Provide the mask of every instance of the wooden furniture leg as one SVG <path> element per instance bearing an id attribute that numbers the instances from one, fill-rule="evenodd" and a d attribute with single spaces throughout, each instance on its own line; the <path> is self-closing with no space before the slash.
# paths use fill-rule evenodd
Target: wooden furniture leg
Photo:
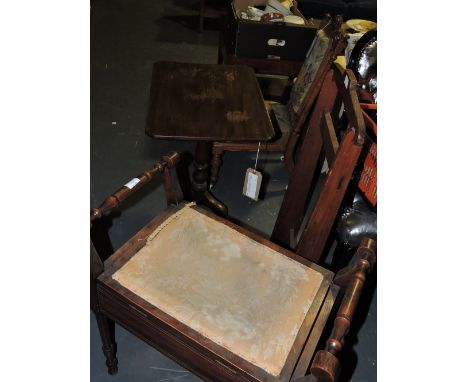
<path id="1" fill-rule="evenodd" d="M 208 170 L 209 156 L 209 152 L 211 148 L 211 143 L 207 141 L 198 141 L 196 147 L 194 162 L 194 168 L 193 176 L 192 187 L 194 194 L 202 194 L 207 188 Z"/>
<path id="2" fill-rule="evenodd" d="M 117 365 L 115 335 L 115 323 L 100 312 L 96 288 L 96 279 L 104 271 L 104 265 L 91 241 L 90 250 L 90 297 L 91 309 L 95 315 L 102 342 L 102 350 L 106 358 L 106 364 L 108 368 L 108 373 L 112 375 L 117 373 L 118 369 Z"/>
<path id="3" fill-rule="evenodd" d="M 213 156 L 211 161 L 210 182 L 210 189 L 212 188 L 217 181 L 219 177 L 219 174 L 220 168 L 222 164 L 222 155 L 224 154 L 224 150 L 221 148 L 217 147 L 213 147 L 213 153 L 212 151 Z"/>
<path id="4" fill-rule="evenodd" d="M 206 205 L 216 213 L 222 216 L 227 216 L 227 207 L 213 196 L 208 190 L 208 167 L 210 162 L 212 142 L 204 141 L 197 141 L 195 156 L 193 177 L 192 186 L 193 198 L 197 203 Z"/>
<path id="5" fill-rule="evenodd" d="M 117 351 L 115 340 L 115 322 L 110 319 L 101 313 L 95 311 L 94 313 L 96 318 L 102 342 L 102 349 L 104 354 L 106 358 L 106 364 L 108 368 L 108 372 L 111 376 L 118 372 L 118 361 L 116 357 L 116 349 Z"/>
<path id="6" fill-rule="evenodd" d="M 357 259 L 353 266 L 344 269 L 337 274 L 333 282 L 342 287 L 346 288 L 342 301 L 335 319 L 333 330 L 329 338 L 326 343 L 325 349 L 317 352 L 312 362 L 311 369 L 311 373 L 316 377 L 319 382 L 336 382 L 339 377 L 341 367 L 337 356 L 343 347 L 343 341 L 350 328 L 351 323 L 361 294 L 366 280 L 366 276 L 370 273 L 374 266 L 376 261 L 376 242 L 369 238 L 364 238 L 361 242 L 357 254 Z"/>

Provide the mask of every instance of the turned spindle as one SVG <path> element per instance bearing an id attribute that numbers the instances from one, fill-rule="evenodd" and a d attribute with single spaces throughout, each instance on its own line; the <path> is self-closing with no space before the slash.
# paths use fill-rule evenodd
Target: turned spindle
<path id="1" fill-rule="evenodd" d="M 337 356 L 343 348 L 344 338 L 348 332 L 368 274 L 370 273 L 374 266 L 376 261 L 376 242 L 369 238 L 364 238 L 361 243 L 357 251 L 357 259 L 353 265 L 348 267 L 337 273 L 334 283 L 346 289 L 335 319 L 332 333 L 326 343 L 325 349 L 317 352 L 313 360 L 310 371 L 316 377 L 319 382 L 336 382 L 339 376 L 341 367 Z"/>
<path id="2" fill-rule="evenodd" d="M 150 169 L 143 172 L 137 177 L 132 179 L 114 193 L 106 198 L 104 202 L 97 208 L 91 209 L 91 214 L 90 218 L 91 222 L 95 221 L 103 216 L 107 216 L 125 200 L 151 181 L 158 173 L 163 173 L 163 181 L 168 204 L 176 204 L 182 199 L 182 195 L 175 171 L 175 167 L 179 160 L 179 154 L 175 152 L 171 152 L 164 156 Z"/>

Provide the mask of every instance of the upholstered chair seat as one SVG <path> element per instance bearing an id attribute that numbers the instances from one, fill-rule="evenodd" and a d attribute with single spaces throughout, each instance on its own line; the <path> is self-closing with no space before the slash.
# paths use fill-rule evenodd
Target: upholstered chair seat
<path id="1" fill-rule="evenodd" d="M 227 359 L 243 359 L 256 375 L 265 374 L 265 380 L 280 381 L 289 379 L 331 282 L 332 274 L 318 266 L 294 255 L 288 256 L 272 248 L 273 244 L 266 245 L 210 216 L 200 208 L 188 203 L 147 232 L 144 245 L 132 256 L 111 275 L 111 279 L 124 288 L 188 328 L 188 332 L 196 332 L 199 339 L 213 344 L 213 350 L 224 348 L 222 352 Z"/>

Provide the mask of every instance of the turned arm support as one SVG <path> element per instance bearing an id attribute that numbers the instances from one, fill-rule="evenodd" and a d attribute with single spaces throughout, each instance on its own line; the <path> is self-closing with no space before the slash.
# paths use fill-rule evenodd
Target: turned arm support
<path id="1" fill-rule="evenodd" d="M 310 371 L 313 376 L 320 382 L 337 382 L 340 372 L 340 365 L 337 355 L 342 349 L 345 337 L 348 332 L 368 274 L 370 273 L 374 266 L 376 261 L 376 242 L 369 238 L 363 238 L 357 252 L 357 259 L 353 265 L 348 267 L 337 273 L 334 283 L 346 289 L 336 316 L 332 333 L 326 343 L 325 350 L 318 351 L 313 359 Z"/>
<path id="2" fill-rule="evenodd" d="M 178 153 L 174 152 L 170 152 L 165 155 L 150 169 L 144 172 L 123 186 L 114 193 L 105 199 L 105 201 L 97 208 L 91 209 L 91 222 L 102 217 L 110 214 L 113 210 L 119 206 L 129 197 L 134 194 L 153 179 L 157 174 L 162 173 L 165 192 L 168 205 L 174 204 L 178 204 L 183 198 L 176 172 L 176 165 L 180 158 Z"/>
<path id="3" fill-rule="evenodd" d="M 182 201 L 183 197 L 176 173 L 176 166 L 179 160 L 179 154 L 175 152 L 170 152 L 165 155 L 150 169 L 144 172 L 129 182 L 107 198 L 99 207 L 91 209 L 91 224 L 96 220 L 111 213 L 116 208 L 129 197 L 134 194 L 153 179 L 157 174 L 162 173 L 165 192 L 168 205 L 175 204 Z M 90 301 L 92 310 L 98 310 L 98 304 L 96 288 L 96 279 L 104 271 L 104 265 L 92 241 L 91 240 L 90 257 L 90 278 L 91 284 L 90 288 L 91 296 Z"/>

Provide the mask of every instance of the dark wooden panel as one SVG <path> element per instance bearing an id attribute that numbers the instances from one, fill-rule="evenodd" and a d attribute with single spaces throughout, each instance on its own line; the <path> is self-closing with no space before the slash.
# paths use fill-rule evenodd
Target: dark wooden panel
<path id="1" fill-rule="evenodd" d="M 356 164 L 362 150 L 362 146 L 354 143 L 356 132 L 353 130 L 348 130 L 340 146 L 334 162 L 330 169 L 324 185 L 321 191 L 315 207 L 308 221 L 298 245 L 296 253 L 316 263 L 320 263 L 325 245 L 336 217 Z"/>
<path id="2" fill-rule="evenodd" d="M 314 27 L 302 25 L 295 25 L 283 23 L 265 23 L 243 20 L 238 22 L 238 28 L 236 50 L 236 55 L 240 57 L 260 58 L 264 59 L 270 56 L 276 56 L 282 59 L 294 61 L 303 61 L 315 37 L 317 31 Z M 283 40 L 285 42 L 284 46 L 272 46 L 267 43 L 269 39 Z"/>
<path id="3" fill-rule="evenodd" d="M 301 149 L 288 185 L 288 189 L 280 209 L 271 238 L 271 240 L 286 247 L 294 246 L 291 239 L 292 235 L 295 240 L 303 220 L 307 205 L 308 197 L 312 187 L 314 172 L 317 166 L 322 148 L 323 143 L 320 131 L 320 123 L 324 109 L 332 109 L 335 102 L 338 91 L 337 85 L 333 79 L 333 71 L 330 70 L 327 75 L 308 124 Z"/>
<path id="4" fill-rule="evenodd" d="M 302 62 L 305 58 L 308 50 L 314 39 L 317 31 L 317 27 L 312 25 L 293 25 L 295 24 L 261 22 L 241 19 L 236 16 L 233 4 L 228 11 L 228 18 L 227 29 L 229 34 L 230 46 L 237 57 L 241 58 L 262 59 L 267 59 L 268 55 L 279 57 L 283 60 L 287 60 L 291 62 L 298 61 Z M 284 46 L 272 46 L 267 44 L 268 39 L 277 39 L 286 41 Z"/>
<path id="5" fill-rule="evenodd" d="M 231 11 L 227 22 L 220 35 L 218 50 L 218 64 L 245 65 L 252 67 L 257 73 L 273 74 L 291 76 L 297 76 L 302 66 L 304 60 L 292 61 L 294 60 L 277 59 L 255 58 L 236 56 L 235 49 L 237 34 L 237 27 L 234 15 Z"/>
<path id="6" fill-rule="evenodd" d="M 217 141 L 235 140 L 252 141 L 265 141 L 271 139 L 275 133 L 270 119 L 258 84 L 253 69 L 247 66 L 235 65 L 197 64 L 168 62 L 159 62 L 154 64 L 149 108 L 147 120 L 146 133 L 154 138 Z"/>

